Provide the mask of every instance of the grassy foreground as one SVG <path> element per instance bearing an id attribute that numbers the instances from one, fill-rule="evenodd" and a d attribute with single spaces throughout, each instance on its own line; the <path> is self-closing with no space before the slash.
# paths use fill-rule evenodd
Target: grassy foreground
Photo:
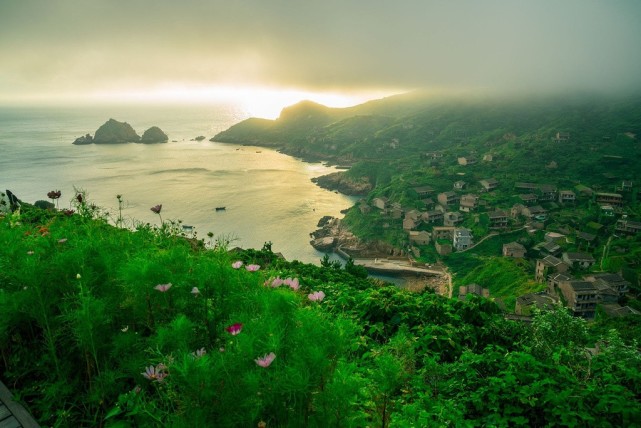
<path id="1" fill-rule="evenodd" d="M 22 213 L 0 217 L 0 371 L 3 380 L 44 425 L 61 427 L 82 426 L 362 427 L 367 426 L 627 426 L 641 419 L 641 360 L 635 338 L 641 322 L 633 318 L 620 333 L 603 320 L 593 330 L 561 309 L 539 315 L 530 326 L 505 320 L 495 304 L 485 299 L 450 300 L 428 292 L 414 294 L 366 279 L 358 269 L 330 264 L 321 267 L 278 259 L 267 243 L 263 249 L 231 252 L 222 244 L 205 248 L 204 243 L 184 238 L 165 222 L 162 227 L 143 225 L 132 231 L 110 226 L 81 200 L 75 213 L 24 208 Z M 599 344 L 600 353 L 586 354 L 586 347 Z"/>

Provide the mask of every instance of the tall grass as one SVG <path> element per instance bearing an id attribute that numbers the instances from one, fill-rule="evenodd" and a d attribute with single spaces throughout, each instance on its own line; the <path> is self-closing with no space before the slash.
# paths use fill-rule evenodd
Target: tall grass
<path id="1" fill-rule="evenodd" d="M 147 426 L 183 425 L 206 426 L 214 419 L 218 426 L 254 426 L 262 420 L 280 426 L 304 426 L 316 417 L 312 403 L 319 397 L 348 346 L 356 330 L 355 323 L 339 316 L 329 317 L 306 297 L 312 290 L 303 283 L 298 291 L 286 286 L 275 288 L 269 286 L 270 274 L 263 270 L 234 269 L 232 257 L 224 248 L 204 252 L 187 239 L 147 225 L 132 232 L 114 228 L 88 214 L 65 215 L 53 212 L 24 213 L 19 221 L 0 218 L 0 307 L 1 370 L 44 423 L 60 426 L 80 425 L 89 426 L 132 424 Z M 272 352 L 277 356 L 268 367 L 261 367 L 256 360 Z M 225 329 L 235 323 L 243 324 L 241 332 L 233 336 Z M 148 367 L 161 377 L 149 376 Z"/>

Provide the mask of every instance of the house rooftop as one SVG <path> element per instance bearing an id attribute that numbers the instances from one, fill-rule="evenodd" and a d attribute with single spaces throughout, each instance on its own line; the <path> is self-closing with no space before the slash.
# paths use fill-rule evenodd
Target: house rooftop
<path id="1" fill-rule="evenodd" d="M 567 259 L 573 261 L 587 261 L 594 262 L 595 260 L 591 254 L 579 252 L 568 252 L 566 253 L 565 254 Z"/>
<path id="2" fill-rule="evenodd" d="M 530 293 L 518 297 L 517 302 L 522 306 L 527 306 L 534 305 L 538 308 L 543 310 L 546 306 L 551 308 L 555 303 L 555 299 L 546 294 Z"/>
<path id="3" fill-rule="evenodd" d="M 559 251 L 561 248 L 557 243 L 553 241 L 550 241 L 541 246 L 541 248 L 542 248 L 548 252 L 553 253 Z"/>
<path id="4" fill-rule="evenodd" d="M 621 275 L 614 273 L 600 273 L 596 274 L 591 275 L 596 279 L 601 279 L 607 282 L 612 283 L 623 283 L 621 282 L 629 283 L 629 281 L 625 280 Z"/>
<path id="5" fill-rule="evenodd" d="M 522 201 L 529 201 L 536 200 L 539 198 L 534 194 L 528 193 L 530 194 L 520 194 L 519 197 Z"/>
<path id="6" fill-rule="evenodd" d="M 489 217 L 490 219 L 494 218 L 498 218 L 507 217 L 508 215 L 506 211 L 501 210 L 497 210 L 490 213 L 489 212 Z"/>
<path id="7" fill-rule="evenodd" d="M 519 188 L 528 189 L 534 189 L 538 188 L 538 185 L 534 183 L 520 182 L 516 182 L 515 185 L 515 187 Z"/>
<path id="8" fill-rule="evenodd" d="M 515 242 L 511 242 L 503 245 L 504 248 L 510 249 L 525 250 L 525 248 L 522 244 Z"/>
<path id="9" fill-rule="evenodd" d="M 596 292 L 597 288 L 594 283 L 586 281 L 570 281 L 568 282 L 571 288 L 576 292 Z"/>
<path id="10" fill-rule="evenodd" d="M 596 235 L 591 234 L 584 232 L 577 232 L 577 237 L 584 240 L 591 242 L 592 241 L 596 238 Z"/>
<path id="11" fill-rule="evenodd" d="M 557 266 L 563 263 L 562 260 L 550 255 L 549 255 L 540 260 L 543 262 L 543 263 L 549 266 Z"/>
<path id="12" fill-rule="evenodd" d="M 561 282 L 570 281 L 571 279 L 571 277 L 561 273 L 557 273 L 548 276 L 549 279 L 555 282 Z"/>

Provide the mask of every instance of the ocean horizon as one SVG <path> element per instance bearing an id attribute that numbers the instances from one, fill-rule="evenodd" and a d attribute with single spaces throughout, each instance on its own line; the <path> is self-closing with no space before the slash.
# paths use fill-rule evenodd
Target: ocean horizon
<path id="1" fill-rule="evenodd" d="M 212 105 L 148 105 L 56 107 L 0 107 L 0 186 L 11 191 L 24 201 L 48 200 L 47 191 L 61 190 L 60 209 L 69 207 L 77 189 L 87 192 L 89 201 L 106 210 L 113 224 L 118 214 L 117 194 L 124 200 L 123 216 L 130 226 L 135 222 L 159 224 L 159 217 L 149 209 L 161 203 L 163 220 L 181 220 L 184 225 L 193 226 L 198 238 L 207 238 L 208 232 L 232 241 L 230 247 L 261 248 L 265 242 L 271 242 L 273 251 L 282 253 L 287 259 L 317 264 L 324 254 L 311 247 L 309 234 L 315 230 L 319 219 L 325 215 L 341 217 L 340 211 L 352 206 L 356 198 L 323 189 L 311 182 L 312 178 L 336 171 L 335 167 L 303 161 L 267 148 L 212 142 L 208 141 L 214 135 L 249 117 L 249 113 L 236 103 Z M 130 124 L 140 136 L 150 126 L 158 126 L 169 136 L 169 142 L 161 144 L 73 145 L 75 138 L 94 131 L 110 118 Z M 205 141 L 194 141 L 197 136 L 205 136 Z"/>

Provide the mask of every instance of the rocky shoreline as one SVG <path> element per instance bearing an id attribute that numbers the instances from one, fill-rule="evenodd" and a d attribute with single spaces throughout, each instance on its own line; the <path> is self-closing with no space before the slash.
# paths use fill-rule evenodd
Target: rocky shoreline
<path id="1" fill-rule="evenodd" d="M 309 234 L 312 238 L 310 244 L 319 251 L 324 252 L 334 252 L 345 258 L 362 258 L 405 257 L 405 253 L 389 244 L 381 241 L 375 241 L 366 243 L 360 240 L 337 218 L 329 216 L 325 216 L 318 222 L 318 229 Z"/>
<path id="2" fill-rule="evenodd" d="M 339 192 L 349 196 L 363 196 L 368 194 L 372 190 L 372 186 L 368 179 L 364 177 L 356 181 L 347 176 L 344 171 L 339 171 L 311 179 L 313 180 L 311 181 L 323 188 L 330 190 Z"/>

